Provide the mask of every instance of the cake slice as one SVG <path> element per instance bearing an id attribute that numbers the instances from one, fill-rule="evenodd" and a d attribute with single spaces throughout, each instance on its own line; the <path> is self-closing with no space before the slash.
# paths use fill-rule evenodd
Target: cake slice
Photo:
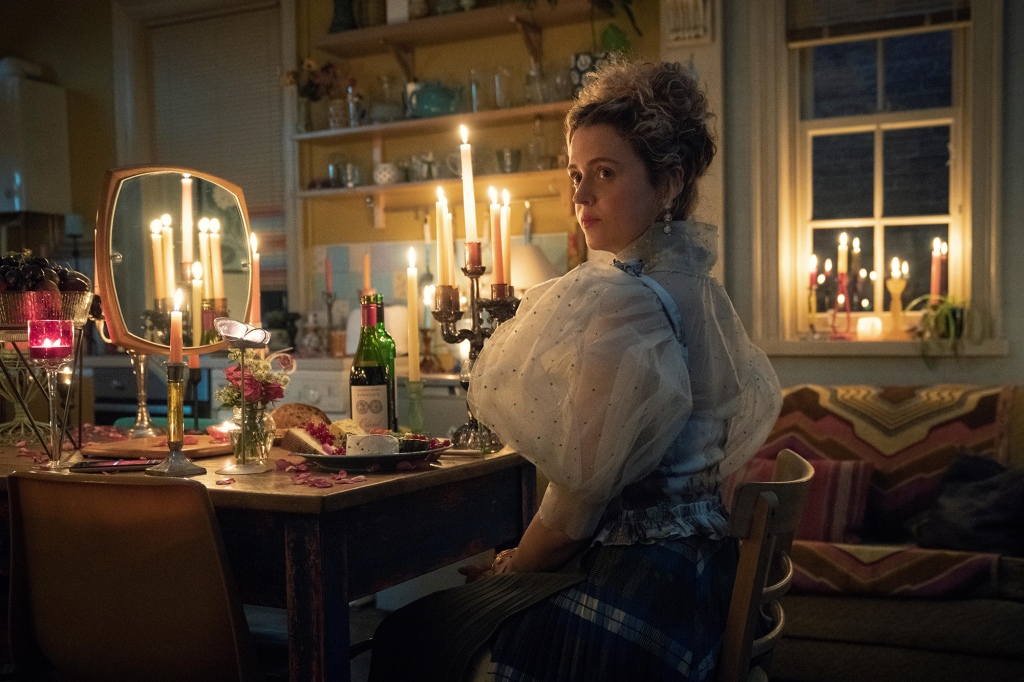
<path id="1" fill-rule="evenodd" d="M 281 442 L 281 447 L 291 452 L 301 454 L 317 454 L 324 455 L 328 454 L 318 439 L 311 435 L 302 427 L 294 427 L 287 430 Z"/>

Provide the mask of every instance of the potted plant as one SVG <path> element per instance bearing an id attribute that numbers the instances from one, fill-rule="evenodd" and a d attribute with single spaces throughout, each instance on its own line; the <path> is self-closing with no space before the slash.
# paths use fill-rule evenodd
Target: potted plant
<path id="1" fill-rule="evenodd" d="M 934 296 L 927 294 L 914 299 L 905 309 L 909 312 L 921 306 L 922 314 L 915 332 L 921 342 L 922 356 L 927 357 L 933 344 L 939 344 L 946 347 L 954 356 L 958 355 L 959 344 L 964 335 L 968 307 L 966 302 L 951 296 Z"/>

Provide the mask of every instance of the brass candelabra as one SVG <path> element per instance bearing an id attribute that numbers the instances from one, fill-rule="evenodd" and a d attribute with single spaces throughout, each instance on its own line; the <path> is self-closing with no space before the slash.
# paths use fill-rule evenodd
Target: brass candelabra
<path id="1" fill-rule="evenodd" d="M 486 269 L 482 266 L 471 262 L 461 269 L 470 281 L 470 293 L 469 302 L 472 327 L 459 329 L 457 324 L 463 316 L 458 288 L 452 285 L 438 285 L 435 290 L 435 299 L 432 315 L 439 324 L 442 338 L 449 344 L 458 344 L 464 341 L 469 341 L 469 355 L 461 370 L 459 383 L 468 391 L 472 368 L 487 339 L 498 325 L 514 315 L 519 303 L 510 284 L 491 284 L 491 298 L 481 298 L 479 279 Z M 462 449 L 475 449 L 484 452 L 494 452 L 502 447 L 500 440 L 488 429 L 479 423 L 467 406 L 468 422 L 460 427 L 453 436 L 453 446 Z"/>

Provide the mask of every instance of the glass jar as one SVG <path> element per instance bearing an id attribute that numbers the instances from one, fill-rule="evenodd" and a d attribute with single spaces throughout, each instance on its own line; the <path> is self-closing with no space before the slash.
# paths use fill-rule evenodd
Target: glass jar
<path id="1" fill-rule="evenodd" d="M 233 420 L 234 428 L 230 434 L 230 440 L 237 463 L 241 465 L 266 463 L 276 434 L 276 424 L 265 403 L 247 402 L 243 407 L 233 407 Z"/>

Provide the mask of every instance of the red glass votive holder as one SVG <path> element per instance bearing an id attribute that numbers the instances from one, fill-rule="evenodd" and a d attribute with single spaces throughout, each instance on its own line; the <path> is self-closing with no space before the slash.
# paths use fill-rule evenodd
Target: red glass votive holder
<path id="1" fill-rule="evenodd" d="M 37 360 L 47 360 L 56 361 L 68 359 L 72 356 L 73 336 L 73 320 L 29 320 L 28 325 L 28 330 L 30 358 Z"/>

